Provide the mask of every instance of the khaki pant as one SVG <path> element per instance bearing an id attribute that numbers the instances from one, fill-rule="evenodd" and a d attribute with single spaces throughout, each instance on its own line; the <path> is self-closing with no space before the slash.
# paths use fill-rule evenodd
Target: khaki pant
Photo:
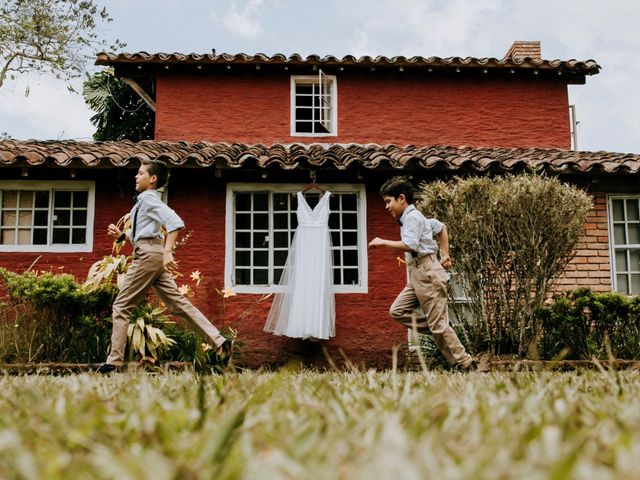
<path id="1" fill-rule="evenodd" d="M 438 261 L 435 255 L 428 255 L 415 260 L 408 265 L 409 282 L 397 297 L 390 308 L 390 315 L 398 322 L 410 329 L 415 325 L 418 333 L 431 334 L 439 350 L 450 364 L 466 366 L 473 360 L 467 352 L 449 323 L 447 312 L 447 301 L 446 272 Z M 415 311 L 418 306 L 422 307 L 425 316 L 418 316 Z"/>
<path id="2" fill-rule="evenodd" d="M 133 254 L 133 261 L 127 272 L 121 289 L 114 302 L 112 314 L 113 326 L 111 341 L 111 350 L 107 360 L 108 364 L 123 365 L 129 323 L 134 308 L 144 300 L 150 286 L 171 313 L 187 322 L 206 337 L 216 348 L 223 344 L 225 339 L 214 325 L 179 292 L 176 284 L 170 273 L 164 270 L 163 262 L 164 258 L 162 241 L 158 239 L 143 239 L 136 242 Z"/>

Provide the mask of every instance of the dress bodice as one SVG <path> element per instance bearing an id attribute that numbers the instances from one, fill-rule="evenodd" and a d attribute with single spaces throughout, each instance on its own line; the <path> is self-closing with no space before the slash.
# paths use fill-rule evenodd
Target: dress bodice
<path id="1" fill-rule="evenodd" d="M 329 213 L 330 215 L 329 202 L 330 192 L 325 192 L 318 202 L 318 204 L 312 209 L 308 204 L 302 192 L 298 192 L 297 197 L 298 201 L 297 214 L 298 225 L 308 225 L 321 226 L 328 225 Z"/>

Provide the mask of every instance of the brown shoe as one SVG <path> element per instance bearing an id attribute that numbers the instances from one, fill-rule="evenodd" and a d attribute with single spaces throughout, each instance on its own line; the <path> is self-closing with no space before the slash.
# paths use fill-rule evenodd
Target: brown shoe
<path id="1" fill-rule="evenodd" d="M 233 354 L 234 339 L 227 339 L 216 351 L 216 356 L 219 366 L 226 367 L 229 363 Z"/>
<path id="2" fill-rule="evenodd" d="M 478 365 L 475 359 L 471 358 L 471 359 L 464 363 L 461 363 L 454 365 L 453 370 L 459 372 L 466 372 L 477 371 L 478 369 Z"/>

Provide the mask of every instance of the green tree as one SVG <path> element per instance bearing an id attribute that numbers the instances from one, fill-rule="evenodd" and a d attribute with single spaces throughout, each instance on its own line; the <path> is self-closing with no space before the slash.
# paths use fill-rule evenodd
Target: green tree
<path id="1" fill-rule="evenodd" d="M 144 101 L 122 80 L 114 77 L 112 70 L 107 70 L 96 73 L 84 82 L 83 93 L 85 101 L 95 113 L 90 120 L 97 129 L 93 136 L 94 141 L 121 140 L 137 141 L 154 138 L 154 113 Z M 151 92 L 153 88 L 153 83 L 151 79 L 141 79 L 137 81 L 145 91 Z"/>
<path id="2" fill-rule="evenodd" d="M 7 78 L 14 79 L 19 75 L 33 71 L 53 74 L 58 78 L 68 80 L 80 76 L 85 70 L 89 56 L 88 48 L 99 46 L 105 47 L 105 40 L 99 40 L 98 23 L 112 21 L 105 8 L 99 9 L 93 0 L 0 0 L 0 88 Z M 117 41 L 113 48 L 118 48 L 124 45 Z"/>

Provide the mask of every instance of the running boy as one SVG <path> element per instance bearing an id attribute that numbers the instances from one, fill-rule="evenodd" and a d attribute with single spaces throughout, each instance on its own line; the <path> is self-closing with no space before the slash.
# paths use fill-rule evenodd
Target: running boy
<path id="1" fill-rule="evenodd" d="M 390 315 L 397 321 L 408 328 L 412 328 L 414 320 L 419 333 L 429 333 L 433 336 L 435 343 L 450 365 L 463 370 L 475 369 L 475 361 L 466 351 L 449 323 L 447 313 L 447 276 L 445 270 L 451 268 L 447 230 L 445 225 L 436 219 L 427 218 L 413 206 L 413 188 L 407 179 L 400 177 L 393 177 L 383 184 L 380 190 L 386 209 L 400 224 L 400 240 L 387 240 L 376 237 L 369 244 L 369 248 L 384 247 L 404 252 L 409 276 L 408 284 L 400 293 L 390 308 Z M 425 316 L 416 316 L 415 310 L 420 305 Z M 441 256 L 439 263 L 436 255 L 439 245 Z M 438 244 L 433 240 L 435 234 Z"/>
<path id="2" fill-rule="evenodd" d="M 126 274 L 122 287 L 114 301 L 112 314 L 113 326 L 110 353 L 105 363 L 89 365 L 91 369 L 100 373 L 108 373 L 123 365 L 127 336 L 127 332 L 133 310 L 145 297 L 148 288 L 152 287 L 160 299 L 167 307 L 170 313 L 186 321 L 206 337 L 216 350 L 219 361 L 226 364 L 231 356 L 232 342 L 224 338 L 215 326 L 179 292 L 171 273 L 176 267 L 173 253 L 178 235 L 184 224 L 180 217 L 162 201 L 157 189 L 165 185 L 168 177 L 168 168 L 162 161 L 150 160 L 143 160 L 135 178 L 135 188 L 139 193 L 131 214 L 132 228 L 126 232 L 122 232 L 112 223 L 108 228 L 108 234 L 119 241 L 128 240 L 133 246 L 133 260 Z M 164 243 L 161 229 L 164 224 L 168 233 Z"/>

